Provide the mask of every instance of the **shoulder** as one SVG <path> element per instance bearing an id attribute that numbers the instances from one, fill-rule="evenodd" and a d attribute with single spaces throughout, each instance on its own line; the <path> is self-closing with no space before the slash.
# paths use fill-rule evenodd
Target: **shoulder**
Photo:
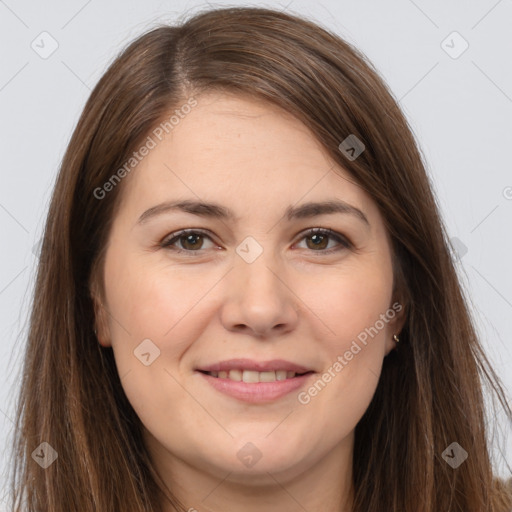
<path id="1" fill-rule="evenodd" d="M 493 480 L 492 500 L 495 512 L 512 512 L 512 478 L 506 479 L 495 477 Z"/>

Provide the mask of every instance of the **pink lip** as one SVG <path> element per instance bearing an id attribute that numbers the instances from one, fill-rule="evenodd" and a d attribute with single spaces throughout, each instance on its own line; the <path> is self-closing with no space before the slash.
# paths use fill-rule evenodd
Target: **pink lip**
<path id="1" fill-rule="evenodd" d="M 273 401 L 286 395 L 302 387 L 305 383 L 314 373 L 310 373 L 303 375 L 280 381 L 270 382 L 246 383 L 242 381 L 236 381 L 226 378 L 218 378 L 204 373 L 198 372 L 213 388 L 225 394 L 240 400 L 251 403 L 260 403 Z M 224 371 L 222 370 L 210 370 L 213 371 Z"/>
<path id="2" fill-rule="evenodd" d="M 240 370 L 246 370 L 262 372 L 267 371 L 275 371 L 280 370 L 293 371 L 297 373 L 304 373 L 309 371 L 313 371 L 312 369 L 283 360 L 278 359 L 269 361 L 260 362 L 248 359 L 230 359 L 214 364 L 198 368 L 198 370 L 211 372 L 216 371 L 228 371 L 233 369 Z"/>

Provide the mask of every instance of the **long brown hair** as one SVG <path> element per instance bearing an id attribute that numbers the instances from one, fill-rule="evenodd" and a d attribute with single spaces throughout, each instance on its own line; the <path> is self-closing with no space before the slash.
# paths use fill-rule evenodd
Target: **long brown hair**
<path id="1" fill-rule="evenodd" d="M 34 295 L 17 412 L 12 481 L 13 510 L 31 512 L 145 512 L 161 510 L 162 484 L 142 443 L 142 425 L 124 394 L 111 348 L 101 347 L 93 332 L 95 321 L 94 289 L 102 293 L 102 261 L 123 186 L 122 180 L 100 199 L 98 192 L 170 112 L 205 91 L 234 92 L 269 101 L 295 116 L 311 130 L 336 162 L 376 201 L 391 236 L 396 290 L 408 312 L 398 348 L 385 358 L 382 374 L 371 404 L 356 427 L 353 466 L 354 512 L 410 511 L 419 512 L 503 512 L 512 508 L 512 492 L 493 472 L 488 450 L 483 391 L 485 384 L 497 396 L 512 423 L 512 413 L 499 380 L 482 349 L 457 274 L 446 231 L 414 136 L 390 91 L 363 54 L 331 32 L 298 16 L 263 8 L 242 7 L 206 10 L 175 26 L 160 26 L 139 37 L 112 63 L 91 94 L 69 144 L 57 178 L 45 228 Z M 465 462 L 455 469 L 445 462 L 442 453 L 455 441 L 469 454 Z M 45 441 L 59 454 L 57 460 L 44 470 L 31 455 Z M 351 134 L 364 142 L 365 150 L 356 160 L 339 150 L 339 144 Z M 181 508 L 168 489 L 166 494 L 177 510 Z"/>

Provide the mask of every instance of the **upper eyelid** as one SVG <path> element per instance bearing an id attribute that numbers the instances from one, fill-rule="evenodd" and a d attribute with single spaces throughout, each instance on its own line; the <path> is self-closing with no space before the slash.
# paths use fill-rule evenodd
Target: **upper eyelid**
<path id="1" fill-rule="evenodd" d="M 162 244 L 166 243 L 174 239 L 177 239 L 182 236 L 189 234 L 193 234 L 197 233 L 207 237 L 213 241 L 214 237 L 207 231 L 206 231 L 201 228 L 184 228 L 184 229 L 176 231 L 168 235 L 162 240 Z"/>
<path id="2" fill-rule="evenodd" d="M 339 238 L 338 243 L 341 245 L 345 246 L 345 242 L 351 248 L 353 245 L 352 241 L 345 235 L 329 228 L 324 228 L 316 227 L 314 228 L 307 228 L 296 235 L 299 241 L 306 237 L 316 233 L 324 234 L 333 238 Z M 164 238 L 160 244 L 160 245 L 165 246 L 165 245 L 170 246 L 170 243 L 173 239 L 175 244 L 178 241 L 180 237 L 189 234 L 193 234 L 197 233 L 207 237 L 213 242 L 216 243 L 213 236 L 208 231 L 201 228 L 185 228 L 172 233 Z M 187 252 L 199 252 L 202 250 L 192 251 L 184 249 L 178 249 Z M 320 252 L 329 252 L 327 251 L 317 251 Z"/>

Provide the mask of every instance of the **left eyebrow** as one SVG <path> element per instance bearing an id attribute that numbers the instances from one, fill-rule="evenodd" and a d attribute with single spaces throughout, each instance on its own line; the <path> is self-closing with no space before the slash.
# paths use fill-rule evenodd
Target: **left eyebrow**
<path id="1" fill-rule="evenodd" d="M 233 211 L 223 206 L 216 203 L 196 201 L 194 200 L 183 200 L 179 201 L 170 201 L 159 204 L 146 210 L 138 219 L 137 224 L 142 224 L 150 218 L 175 210 L 181 211 L 203 217 L 215 218 L 223 220 L 237 221 L 238 218 Z M 366 215 L 359 209 L 341 200 L 331 200 L 322 202 L 308 202 L 295 207 L 289 206 L 284 213 L 288 221 L 299 219 L 310 218 L 321 215 L 341 213 L 351 215 L 362 221 L 368 226 L 371 226 Z"/>
<path id="2" fill-rule="evenodd" d="M 305 203 L 297 207 L 288 207 L 285 214 L 288 220 L 290 221 L 296 218 L 310 218 L 321 215 L 339 213 L 352 215 L 365 223 L 369 228 L 370 224 L 366 215 L 359 209 L 342 200 L 329 200 L 331 201 Z"/>

